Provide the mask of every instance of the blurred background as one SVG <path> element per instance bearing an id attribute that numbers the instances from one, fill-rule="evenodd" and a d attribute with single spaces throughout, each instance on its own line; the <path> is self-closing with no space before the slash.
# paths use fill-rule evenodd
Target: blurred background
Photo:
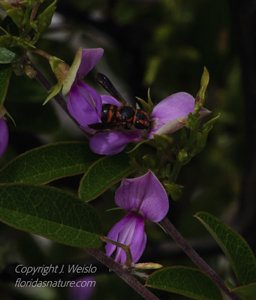
<path id="1" fill-rule="evenodd" d="M 38 48 L 71 64 L 79 47 L 88 48 L 104 48 L 104 56 L 86 78 L 86 82 L 102 94 L 103 91 L 94 79 L 97 70 L 108 76 L 127 101 L 134 105 L 136 96 L 147 100 L 147 91 L 150 87 L 152 102 L 157 103 L 173 93 L 184 91 L 196 96 L 200 86 L 200 81 L 204 66 L 209 70 L 210 78 L 206 108 L 212 111 L 211 117 L 221 114 L 209 136 L 206 148 L 189 163 L 183 167 L 177 182 L 184 186 L 182 198 L 178 202 L 171 201 L 169 217 L 181 233 L 223 279 L 227 279 L 235 284 L 232 272 L 220 249 L 206 231 L 193 216 L 198 211 L 209 212 L 231 226 L 244 236 L 254 251 L 255 247 L 255 150 L 255 104 L 255 26 L 253 21 L 255 1 L 246 1 L 200 0 L 191 1 L 187 0 L 62 0 L 57 3 L 57 9 L 50 27 L 37 44 Z M 46 105 L 41 107 L 48 94 L 35 79 L 13 75 L 5 103 L 6 108 L 15 120 L 16 127 L 8 119 L 8 126 L 10 130 L 10 141 L 7 151 L 0 159 L 0 168 L 18 155 L 30 149 L 48 143 L 71 140 L 85 140 L 83 134 L 52 100 Z M 97 266 L 97 271 L 94 277 L 97 283 L 89 299 L 143 299 L 113 273 L 87 255 L 85 251 L 58 244 L 28 233 L 18 231 L 0 223 L 0 271 L 13 262 L 26 265 L 61 264 L 78 263 Z M 167 266 L 180 265 L 194 266 L 187 258 L 156 224 L 145 223 L 148 242 L 146 250 L 140 262 L 155 261 Z M 1 283 L 0 288 L 1 299 L 78 299 L 70 296 L 68 289 L 32 288 L 14 288 L 12 283 Z M 125 215 L 124 211 L 105 211 L 115 206 L 114 193 L 119 184 L 109 190 L 105 196 L 90 203 L 99 211 L 105 235 L 111 227 Z M 46 60 L 31 53 L 30 57 L 51 83 L 55 84 L 55 79 Z M 81 175 L 56 181 L 50 184 L 76 193 Z M 188 299 L 182 296 L 156 291 L 157 296 L 161 299 Z"/>

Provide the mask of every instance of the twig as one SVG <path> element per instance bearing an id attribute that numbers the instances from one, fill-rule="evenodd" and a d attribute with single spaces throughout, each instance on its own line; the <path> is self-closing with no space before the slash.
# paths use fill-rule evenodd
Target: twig
<path id="1" fill-rule="evenodd" d="M 177 230 L 166 216 L 160 223 L 168 233 L 177 243 L 181 248 L 188 256 L 206 275 L 224 292 L 233 300 L 243 300 L 228 289 L 223 281 L 197 253 L 186 241 Z"/>
<path id="2" fill-rule="evenodd" d="M 138 281 L 131 275 L 126 271 L 123 268 L 123 266 L 116 262 L 114 260 L 107 256 L 101 251 L 97 249 L 85 249 L 87 252 L 101 262 L 118 275 L 128 284 L 143 297 L 148 300 L 160 300 L 154 294 L 147 289 Z"/>
<path id="3" fill-rule="evenodd" d="M 36 14 L 41 3 L 39 2 L 41 1 L 38 1 L 33 8 L 31 14 L 30 18 L 30 22 L 33 22 L 35 18 Z"/>

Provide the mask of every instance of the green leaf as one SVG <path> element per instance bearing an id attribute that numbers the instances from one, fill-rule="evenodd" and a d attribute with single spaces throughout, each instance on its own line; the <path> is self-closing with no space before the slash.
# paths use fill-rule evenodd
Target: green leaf
<path id="1" fill-rule="evenodd" d="M 25 52 L 34 48 L 35 50 L 35 46 L 31 43 L 26 41 L 19 37 L 15 37 L 15 35 L 12 40 L 11 48 L 12 47 L 19 47 L 24 48 L 23 51 Z"/>
<path id="2" fill-rule="evenodd" d="M 6 64 L 18 62 L 21 59 L 21 55 L 10 50 L 4 47 L 0 47 L 0 64 Z M 6 36 L 2 36 L 2 39 L 0 39 L 3 42 L 4 37 L 8 38 L 9 37 L 7 34 Z"/>
<path id="3" fill-rule="evenodd" d="M 218 219 L 207 213 L 203 212 L 198 212 L 195 216 L 205 227 L 211 234 L 217 242 L 222 249 L 229 260 L 236 275 L 238 282 L 242 285 L 246 285 L 251 283 L 256 282 L 256 261 L 253 253 L 251 249 L 245 240 L 236 232 L 231 228 L 223 223 Z"/>
<path id="4" fill-rule="evenodd" d="M 98 217 L 93 208 L 73 195 L 68 194 L 58 189 L 47 186 L 42 186 L 30 184 L 17 183 L 15 184 L 0 184 L 0 220 L 5 223 L 18 229 L 34 233 L 58 242 L 77 247 L 97 248 L 101 246 L 101 241 L 98 235 L 101 233 L 101 225 Z"/>
<path id="5" fill-rule="evenodd" d="M 11 66 L 9 65 L 0 65 L 0 108 L 2 108 L 7 92 L 11 75 Z"/>
<path id="6" fill-rule="evenodd" d="M 173 183 L 172 184 L 168 183 L 167 183 L 165 184 L 164 185 L 164 186 L 166 190 L 170 195 L 174 201 L 178 201 L 181 197 L 183 193 L 182 189 L 183 187 L 183 186 Z"/>
<path id="7" fill-rule="evenodd" d="M 172 145 L 173 147 L 174 142 L 173 138 L 168 135 L 164 134 L 165 135 L 158 135 L 153 133 L 154 140 L 156 144 L 156 147 L 161 150 L 168 149 L 170 149 Z"/>
<path id="8" fill-rule="evenodd" d="M 245 286 L 237 287 L 239 288 L 232 289 L 232 292 L 236 293 L 238 296 L 244 300 L 255 300 L 256 290 L 256 283 L 252 283 Z"/>
<path id="9" fill-rule="evenodd" d="M 7 34 L 0 36 L 0 59 L 1 63 L 7 63 L 5 62 L 6 60 L 8 64 L 14 55 L 12 51 L 11 52 L 11 56 L 9 52 L 10 51 L 5 51 L 8 50 L 6 47 L 10 47 L 11 46 L 13 41 L 13 37 L 11 35 Z"/>
<path id="10" fill-rule="evenodd" d="M 80 183 L 79 191 L 78 193 L 80 198 L 86 201 L 89 201 L 96 198 L 112 185 L 125 177 L 133 172 L 137 171 L 137 167 L 131 166 L 129 162 L 130 160 L 128 154 L 121 153 L 113 156 L 106 156 L 100 159 L 93 164 L 85 174 Z"/>
<path id="11" fill-rule="evenodd" d="M 143 161 L 143 167 L 148 168 L 146 169 L 154 170 L 158 168 L 159 166 L 159 161 L 155 155 L 149 154 L 147 154 L 142 157 Z"/>
<path id="12" fill-rule="evenodd" d="M 176 267 L 170 267 L 166 268 L 156 271 L 147 279 L 146 286 L 147 286 L 167 291 L 180 294 L 194 299 L 209 300 L 222 300 L 221 294 L 214 282 L 213 282 L 201 271 L 196 269 L 178 266 Z"/>
<path id="13" fill-rule="evenodd" d="M 191 130 L 194 130 L 198 128 L 199 121 L 197 117 L 198 116 L 193 115 L 195 114 L 190 113 L 189 112 L 188 117 L 186 124 L 186 127 Z"/>
<path id="14" fill-rule="evenodd" d="M 52 18 L 56 8 L 55 3 L 56 5 L 56 0 L 54 2 L 45 9 L 45 11 L 38 15 L 37 19 L 38 23 L 37 24 L 37 28 L 38 32 L 43 33 L 49 26 L 51 24 Z"/>
<path id="15" fill-rule="evenodd" d="M 218 119 L 220 115 L 216 116 L 218 117 L 215 117 L 203 125 L 200 129 L 197 135 L 197 138 L 194 146 L 195 148 L 189 153 L 190 157 L 192 157 L 196 155 L 202 151 L 205 148 L 207 141 L 208 136 L 213 127 L 214 122 Z"/>
<path id="16" fill-rule="evenodd" d="M 210 77 L 209 73 L 206 67 L 204 67 L 204 70 L 201 79 L 201 84 L 200 89 L 196 97 L 195 102 L 196 103 L 195 108 L 195 112 L 193 113 L 199 113 L 199 112 L 204 104 L 205 102 L 206 97 L 206 93 L 207 87 L 209 83 Z"/>
<path id="17" fill-rule="evenodd" d="M 98 159 L 102 157 L 102 156 L 96 154 L 91 151 L 88 144 L 84 142 L 63 142 L 43 146 L 29 151 L 22 154 L 16 158 L 0 170 L 0 182 L 4 183 L 19 182 L 27 182 L 41 184 L 46 183 L 59 178 L 83 173 Z"/>
<path id="18" fill-rule="evenodd" d="M 6 11 L 7 11 L 13 8 L 12 4 L 11 4 L 7 2 L 3 1 L 3 3 L 1 3 L 1 8 Z"/>
<path id="19" fill-rule="evenodd" d="M 147 92 L 148 98 L 148 103 L 152 111 L 153 107 L 154 109 L 154 104 L 151 99 L 150 90 L 150 88 L 148 88 L 148 94 Z"/>
<path id="20" fill-rule="evenodd" d="M 21 8 L 12 6 L 12 5 L 8 3 L 3 1 L 1 4 L 1 5 L 5 11 L 8 16 L 10 16 L 14 23 L 19 27 L 21 27 L 23 24 L 24 17 L 24 13 Z"/>
<path id="21" fill-rule="evenodd" d="M 49 95 L 46 99 L 43 104 L 43 107 L 46 103 L 47 105 L 47 102 L 57 95 L 60 91 L 62 87 L 62 83 L 60 82 L 59 81 L 56 85 L 52 86 L 50 90 L 49 89 L 50 94 Z"/>
<path id="22" fill-rule="evenodd" d="M 77 52 L 75 56 L 74 60 L 63 83 L 62 93 L 64 96 L 69 92 L 74 81 L 79 67 L 81 63 L 82 57 L 82 48 L 80 47 Z"/>
<path id="23" fill-rule="evenodd" d="M 151 107 L 150 106 L 146 101 L 138 97 L 136 97 L 136 98 L 142 106 L 142 108 L 145 112 L 149 111 Z"/>

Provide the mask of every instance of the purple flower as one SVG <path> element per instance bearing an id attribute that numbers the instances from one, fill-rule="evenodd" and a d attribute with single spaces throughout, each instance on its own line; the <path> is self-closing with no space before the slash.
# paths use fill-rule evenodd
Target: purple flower
<path id="1" fill-rule="evenodd" d="M 96 49 L 82 49 L 80 48 L 70 69 L 64 84 L 63 85 L 63 93 L 64 95 L 68 93 L 69 96 L 67 104 L 68 109 L 70 113 L 77 121 L 81 126 L 87 128 L 87 125 L 101 122 L 102 101 L 100 96 L 95 90 L 85 83 L 81 81 L 97 63 L 101 57 L 103 53 L 103 49 L 100 48 Z"/>
<path id="2" fill-rule="evenodd" d="M 9 138 L 9 134 L 7 125 L 4 119 L 2 117 L 0 120 L 0 158 L 5 151 L 7 147 Z"/>
<path id="3" fill-rule="evenodd" d="M 162 185 L 153 173 L 150 171 L 142 177 L 140 177 L 133 179 L 123 179 L 121 185 L 118 189 L 115 196 L 115 203 L 121 207 L 128 211 L 127 215 L 110 230 L 107 237 L 110 239 L 126 245 L 131 245 L 130 249 L 133 259 L 133 263 L 136 263 L 140 258 L 145 249 L 147 238 L 144 229 L 145 220 L 147 219 L 153 222 L 160 222 L 165 216 L 169 209 L 169 203 L 167 195 Z M 111 256 L 114 251 L 116 250 L 115 260 L 123 265 L 126 260 L 126 253 L 118 246 L 117 251 L 115 245 L 108 243 L 106 245 L 106 255 Z"/>
<path id="4" fill-rule="evenodd" d="M 195 105 L 195 101 L 194 97 L 187 93 L 183 92 L 179 92 L 172 95 L 166 98 L 157 104 L 152 111 L 151 120 L 153 123 L 153 127 L 150 131 L 149 138 L 153 138 L 153 133 L 160 135 L 169 134 L 178 130 L 184 126 L 184 122 L 188 119 L 188 114 L 194 112 Z M 204 117 L 210 113 L 206 108 L 202 108 L 200 117 Z"/>
<path id="5" fill-rule="evenodd" d="M 144 138 L 153 139 L 153 133 L 160 135 L 169 134 L 178 130 L 184 126 L 189 114 L 194 112 L 195 100 L 190 94 L 184 92 L 180 92 L 170 96 L 163 100 L 154 107 L 150 120 L 151 124 L 151 129 L 147 132 L 140 130 L 131 131 L 127 130 L 119 131 L 109 131 L 97 133 L 90 139 L 90 147 L 94 153 L 108 155 L 112 155 L 121 152 L 129 142 L 140 141 Z M 210 112 L 203 107 L 200 117 L 204 117 L 210 113 Z"/>

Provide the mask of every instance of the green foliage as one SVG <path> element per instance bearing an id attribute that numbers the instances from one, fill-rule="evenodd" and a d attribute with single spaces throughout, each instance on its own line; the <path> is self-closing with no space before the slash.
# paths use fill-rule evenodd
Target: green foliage
<path id="1" fill-rule="evenodd" d="M 233 289 L 232 290 L 232 291 L 244 300 L 253 300 L 255 299 L 256 291 L 256 283 L 251 283 L 251 284 Z"/>
<path id="2" fill-rule="evenodd" d="M 106 190 L 112 185 L 137 170 L 136 166 L 130 166 L 129 156 L 123 153 L 121 153 L 114 156 L 107 156 L 103 157 L 95 162 L 89 169 L 85 174 L 81 181 L 78 193 L 80 198 L 86 201 L 89 201 L 96 198 Z"/>
<path id="3" fill-rule="evenodd" d="M 91 165 L 96 161 L 102 157 L 96 154 L 91 151 L 87 143 L 77 142 L 64 142 L 44 146 L 31 150 L 17 157 L 3 168 L 0 171 L 0 182 L 4 183 L 19 182 L 28 182 L 32 183 L 43 184 L 63 177 L 70 176 L 86 172 Z"/>
<path id="4" fill-rule="evenodd" d="M 174 143 L 174 142 L 173 138 L 168 135 L 160 135 L 154 134 L 154 140 L 156 144 L 156 147 L 161 150 L 168 149 L 172 147 Z"/>
<path id="5" fill-rule="evenodd" d="M 246 241 L 236 232 L 231 228 L 223 223 L 218 219 L 208 213 L 200 212 L 196 214 L 197 219 L 200 221 L 216 240 L 229 260 L 236 275 L 238 282 L 242 285 L 247 285 L 256 282 L 256 260 L 254 255 L 251 249 L 248 245 Z"/>
<path id="6" fill-rule="evenodd" d="M 183 295 L 193 299 L 208 300 L 222 300 L 221 294 L 217 287 L 202 271 L 195 269 L 184 267 L 179 266 L 175 267 L 165 268 L 164 269 L 156 271 L 147 279 L 146 286 L 152 287 Z"/>
<path id="7" fill-rule="evenodd" d="M 20 7 L 14 7 L 10 4 L 7 2 L 3 1 L 1 4 L 6 13 L 13 21 L 17 26 L 17 27 L 21 27 L 24 19 L 24 13 Z"/>
<path id="8" fill-rule="evenodd" d="M 207 87 L 209 83 L 210 77 L 208 70 L 207 70 L 205 66 L 204 69 L 201 79 L 201 82 L 200 89 L 196 97 L 196 104 L 195 111 L 197 111 L 199 113 L 201 109 L 204 105 L 206 100 L 206 93 Z"/>
<path id="9" fill-rule="evenodd" d="M 101 243 L 99 236 L 101 232 L 101 226 L 97 215 L 93 208 L 79 199 L 56 188 L 30 184 L 15 183 L 17 184 L 0 184 L 0 218 L 2 222 L 19 229 L 37 234 L 53 240 L 59 242 L 72 246 L 85 248 L 84 247 L 92 248 L 99 247 Z"/>
<path id="10" fill-rule="evenodd" d="M 165 185 L 164 183 L 164 186 L 166 190 L 170 195 L 173 200 L 175 201 L 179 200 L 182 196 L 183 193 L 182 189 L 183 187 L 177 184 L 170 184 L 166 183 Z"/>
<path id="11" fill-rule="evenodd" d="M 21 56 L 14 52 L 6 48 L 2 47 L 0 49 L 0 63 L 3 64 L 8 64 L 18 62 L 21 58 Z M 3 38 L 7 38 L 10 36 L 3 36 L 1 37 L 0 38 L 0 44 L 2 39 Z M 9 67 L 10 69 L 10 66 Z"/>
<path id="12" fill-rule="evenodd" d="M 214 118 L 213 118 L 209 121 L 207 123 L 203 124 L 199 131 L 198 131 L 196 140 L 194 146 L 193 144 L 194 148 L 190 153 L 190 157 L 192 158 L 193 157 L 202 151 L 206 146 L 208 136 L 213 127 L 214 122 L 220 117 L 218 116 Z"/>
<path id="13" fill-rule="evenodd" d="M 8 25 L 5 32 L 6 35 L 2 37 L 0 43 L 2 47 L 12 47 L 17 46 L 26 51 L 33 49 L 35 44 L 40 36 L 49 26 L 51 24 L 52 18 L 56 8 L 56 1 L 50 3 L 43 11 L 38 14 L 37 13 L 40 6 L 40 1 L 23 1 L 18 5 L 9 4 L 8 2 L 2 1 L 1 6 L 7 14 L 8 18 L 12 20 L 17 27 L 13 31 L 13 25 L 11 29 Z M 50 2 L 46 1 L 43 6 L 48 2 Z"/>
<path id="14" fill-rule="evenodd" d="M 49 26 L 51 24 L 52 18 L 56 8 L 56 2 L 57 0 L 55 1 L 45 9 L 42 13 L 38 15 L 37 20 L 37 24 L 36 29 L 39 33 L 43 33 Z"/>

